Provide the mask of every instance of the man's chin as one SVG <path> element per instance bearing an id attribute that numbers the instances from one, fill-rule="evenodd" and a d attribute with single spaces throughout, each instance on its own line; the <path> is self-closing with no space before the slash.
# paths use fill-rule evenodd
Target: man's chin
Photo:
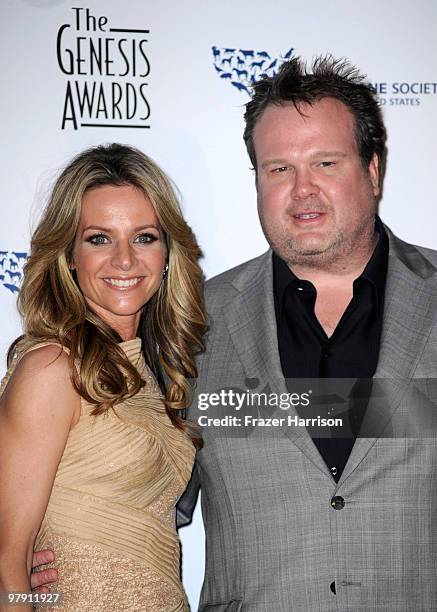
<path id="1" fill-rule="evenodd" d="M 318 241 L 309 241 L 305 243 L 297 243 L 293 240 L 293 244 L 289 242 L 276 247 L 272 245 L 274 251 L 288 264 L 314 266 L 326 263 L 335 257 L 335 243 L 329 243 Z"/>
<path id="2" fill-rule="evenodd" d="M 302 257 L 306 257 L 321 256 L 327 253 L 333 249 L 334 245 L 332 242 L 317 240 L 307 240 L 305 241 L 290 241 L 284 245 L 285 249 L 291 256 Z"/>

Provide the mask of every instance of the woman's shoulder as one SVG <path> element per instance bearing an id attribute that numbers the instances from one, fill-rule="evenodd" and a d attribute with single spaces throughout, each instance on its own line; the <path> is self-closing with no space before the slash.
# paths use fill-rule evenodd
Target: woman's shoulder
<path id="1" fill-rule="evenodd" d="M 66 369 L 70 370 L 68 350 L 56 341 L 51 342 L 37 342 L 18 351 L 17 355 L 15 368 L 33 369 L 36 371 L 46 371 L 49 367 L 54 371 L 61 371 Z"/>
<path id="2" fill-rule="evenodd" d="M 30 338 L 24 336 L 14 345 L 12 353 L 12 358 L 10 361 L 7 374 L 11 375 L 15 372 L 32 372 L 35 374 L 52 372 L 71 371 L 71 366 L 69 363 L 69 353 L 68 348 L 63 346 L 60 342 L 55 339 L 51 340 L 44 339 Z"/>
<path id="3" fill-rule="evenodd" d="M 37 341 L 21 340 L 15 347 L 14 356 L 5 377 L 2 382 L 0 392 L 2 396 L 2 400 L 12 404 L 19 403 L 21 407 L 26 399 L 28 403 L 42 405 L 46 404 L 48 399 L 52 401 L 56 398 L 62 398 L 62 403 L 76 412 L 75 406 L 79 398 L 71 380 L 71 366 L 68 353 L 57 341 Z"/>

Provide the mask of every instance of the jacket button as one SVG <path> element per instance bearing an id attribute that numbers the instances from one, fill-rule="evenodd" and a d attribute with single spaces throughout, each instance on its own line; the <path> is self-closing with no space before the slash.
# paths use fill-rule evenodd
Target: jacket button
<path id="1" fill-rule="evenodd" d="M 331 500 L 331 506 L 336 510 L 340 510 L 344 508 L 345 504 L 345 500 L 340 496 L 334 496 Z"/>

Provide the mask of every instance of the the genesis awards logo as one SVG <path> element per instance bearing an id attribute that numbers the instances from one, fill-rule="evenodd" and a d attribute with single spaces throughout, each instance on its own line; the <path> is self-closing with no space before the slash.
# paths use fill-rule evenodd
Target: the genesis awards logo
<path id="1" fill-rule="evenodd" d="M 149 128 L 150 108 L 147 93 L 147 79 L 150 73 L 150 64 L 147 50 L 149 29 L 113 27 L 106 15 L 92 14 L 88 8 L 71 8 L 70 22 L 60 25 L 57 35 L 57 60 L 59 69 L 66 78 L 62 112 L 61 129 L 87 127 Z"/>
<path id="2" fill-rule="evenodd" d="M 27 252 L 4 251 L 0 251 L 0 281 L 2 285 L 12 293 L 17 293 L 19 290 L 23 274 L 23 267 L 27 259 Z"/>
<path id="3" fill-rule="evenodd" d="M 213 60 L 213 64 L 219 78 L 227 81 L 237 89 L 250 95 L 252 86 L 254 82 L 265 76 L 272 77 L 278 70 L 283 63 L 291 58 L 294 50 L 292 47 L 285 53 L 278 57 L 273 57 L 265 51 L 256 51 L 248 49 L 220 48 L 212 46 Z"/>

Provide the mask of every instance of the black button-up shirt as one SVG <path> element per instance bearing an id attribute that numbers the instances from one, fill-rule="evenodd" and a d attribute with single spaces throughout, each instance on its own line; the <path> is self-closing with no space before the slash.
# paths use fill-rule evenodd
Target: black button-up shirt
<path id="1" fill-rule="evenodd" d="M 388 239 L 380 219 L 376 217 L 375 227 L 380 236 L 373 254 L 363 272 L 353 283 L 353 296 L 332 335 L 328 337 L 316 317 L 314 310 L 317 294 L 316 289 L 311 282 L 297 278 L 282 259 L 273 253 L 274 298 L 277 324 L 279 353 L 283 374 L 286 379 L 329 378 L 347 378 L 370 379 L 374 374 L 377 366 L 382 326 L 385 285 L 388 261 Z M 345 439 L 315 438 L 314 442 L 329 468 L 334 479 L 338 482 L 356 439 L 352 438 Z M 362 414 L 357 421 L 361 422 Z"/>

